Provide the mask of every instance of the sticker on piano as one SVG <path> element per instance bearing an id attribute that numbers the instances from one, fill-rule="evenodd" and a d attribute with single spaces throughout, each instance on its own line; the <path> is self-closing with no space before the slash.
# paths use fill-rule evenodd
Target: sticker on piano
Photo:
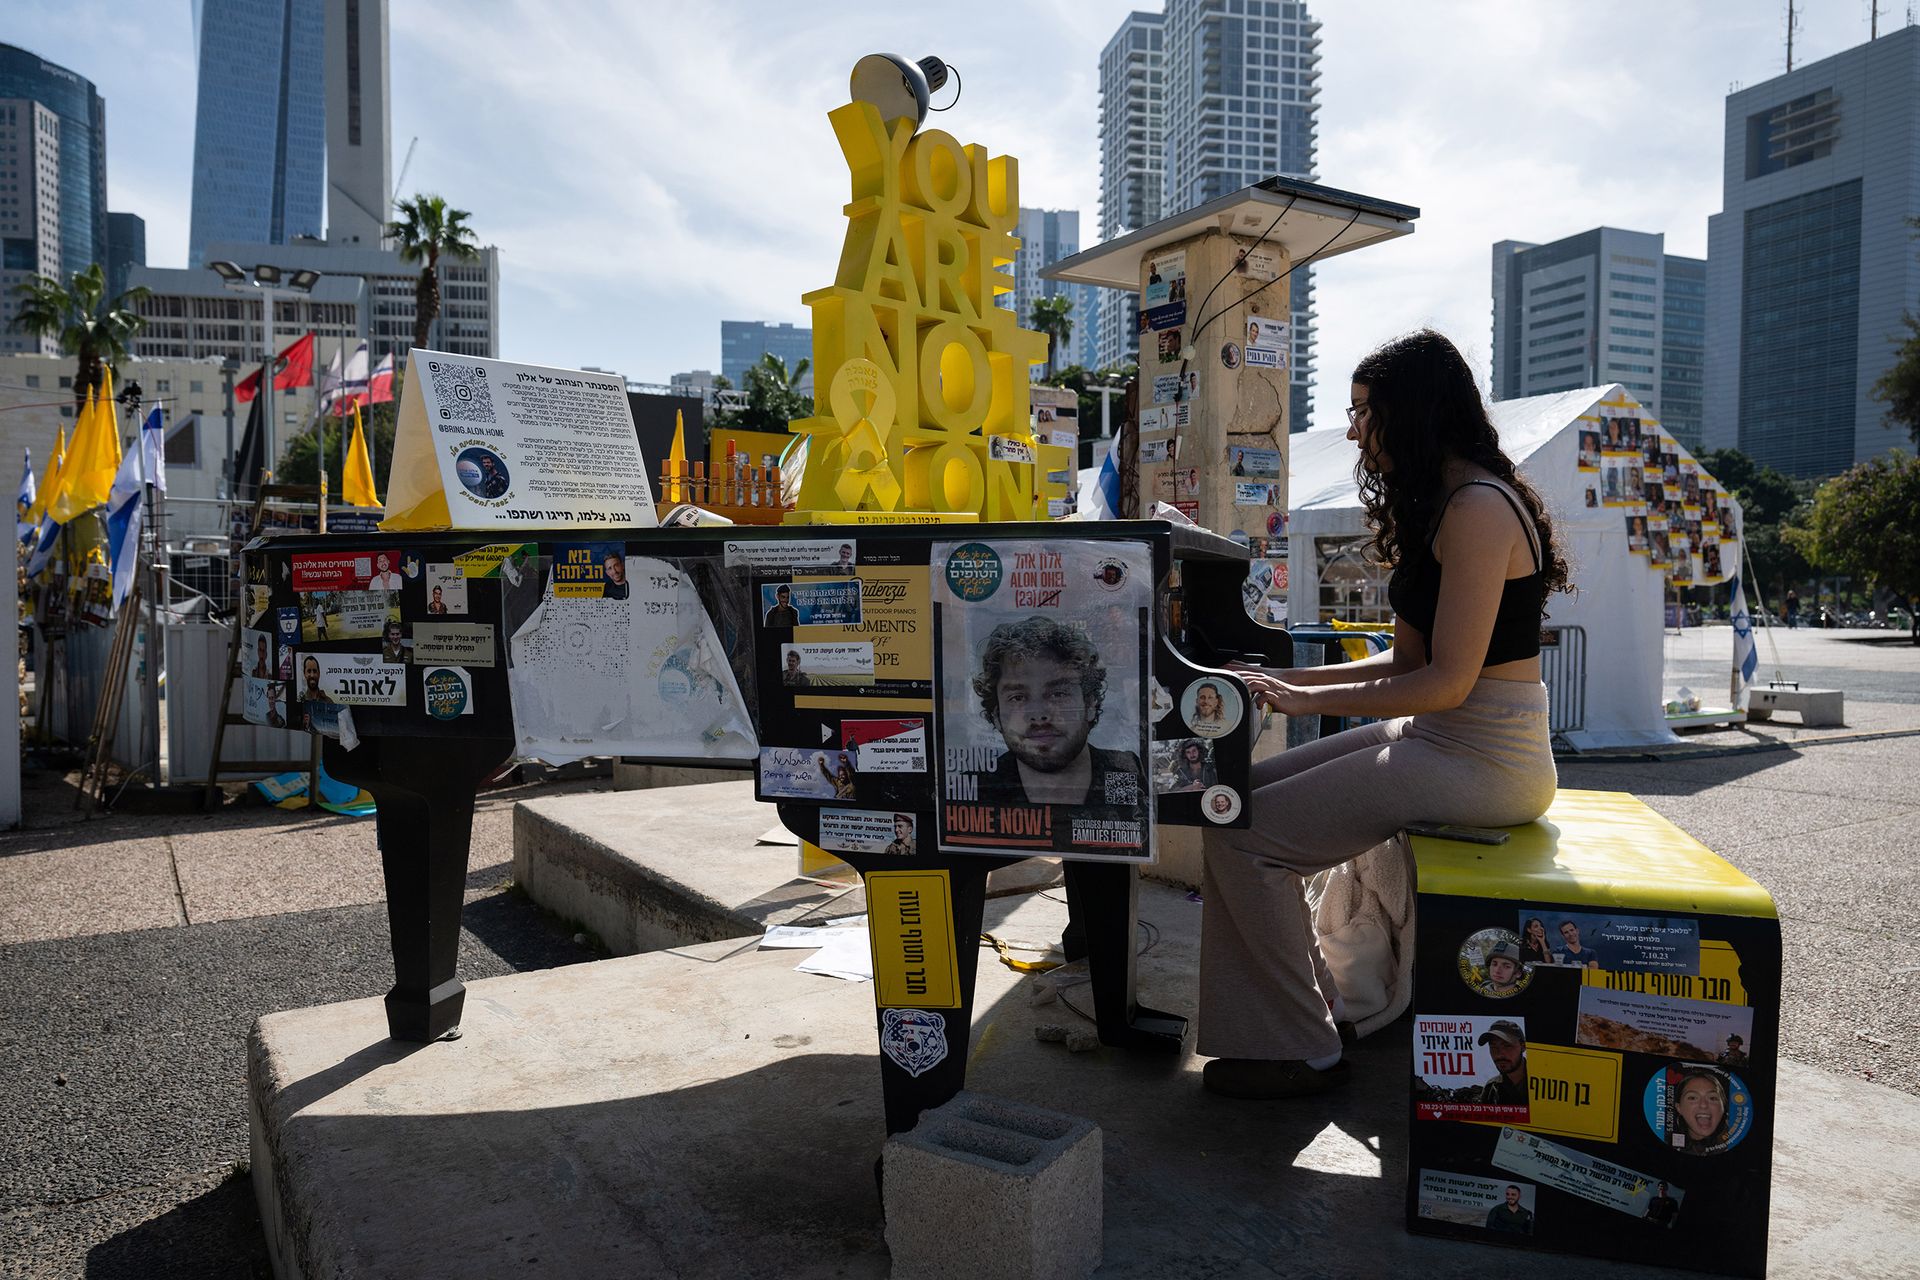
<path id="1" fill-rule="evenodd" d="M 1418 1120 L 1489 1120 L 1517 1124 L 1529 1123 L 1530 1103 L 1524 1020 L 1516 1017 L 1458 1016 L 1416 1016 L 1414 1032 L 1414 1076 L 1412 1091 Z"/>
<path id="2" fill-rule="evenodd" d="M 431 564 L 425 565 L 425 583 L 427 594 L 426 613 L 431 617 L 451 615 L 464 615 L 468 612 L 467 579 L 460 567 L 453 563 Z"/>
<path id="3" fill-rule="evenodd" d="M 1700 925 L 1696 918 L 1643 915 L 1634 913 L 1538 913 L 1522 908 L 1517 919 L 1531 960 L 1550 958 L 1553 964 L 1616 972 L 1698 975 L 1701 970 Z"/>
<path id="4" fill-rule="evenodd" d="M 925 773 L 928 768 L 926 721 L 920 717 L 894 719 L 843 720 L 840 727 L 842 747 L 857 753 L 860 771 L 870 773 Z"/>
<path id="5" fill-rule="evenodd" d="M 914 813 L 824 808 L 819 814 L 819 846 L 832 852 L 876 854 L 891 856 L 911 856 L 917 852 L 917 821 Z"/>
<path id="6" fill-rule="evenodd" d="M 291 557 L 293 589 L 297 592 L 326 591 L 400 591 L 406 582 L 399 570 L 400 555 L 392 549 L 372 552 L 341 552 L 296 554 Z"/>
<path id="7" fill-rule="evenodd" d="M 769 627 L 836 625 L 854 625 L 861 622 L 862 591 L 861 580 L 857 578 L 833 581 L 763 584 L 760 589 L 760 607 L 764 626 Z"/>
<path id="8" fill-rule="evenodd" d="M 799 688 L 868 685 L 874 682 L 873 645 L 869 642 L 803 643 L 781 645 L 781 683 L 788 688 Z"/>
<path id="9" fill-rule="evenodd" d="M 856 540 L 832 538 L 771 541 L 761 540 L 726 540 L 722 542 L 723 564 L 729 568 L 742 568 L 767 572 L 797 572 L 805 570 L 828 570 L 849 576 L 853 573 L 857 550 Z"/>
<path id="10" fill-rule="evenodd" d="M 1182 694 L 1180 705 L 1182 719 L 1192 733 L 1205 738 L 1221 737 L 1238 727 L 1242 721 L 1244 709 L 1238 691 L 1224 680 L 1203 678 L 1189 685 Z"/>
<path id="11" fill-rule="evenodd" d="M 308 700 L 345 705 L 402 707 L 406 705 L 406 666 L 402 663 L 385 661 L 380 654 L 318 654 L 309 652 L 303 655 L 304 693 Z M 309 693 L 317 684 L 318 698 Z"/>
<path id="12" fill-rule="evenodd" d="M 1685 1194 L 1657 1178 L 1588 1153 L 1515 1128 L 1503 1127 L 1496 1141 L 1491 1162 L 1494 1167 L 1615 1210 L 1637 1219 L 1670 1222 Z M 1659 1203 L 1663 1191 L 1673 1205 Z"/>
<path id="13" fill-rule="evenodd" d="M 1738 1145 L 1751 1129 L 1753 1118 L 1752 1094 L 1740 1076 L 1722 1067 L 1696 1063 L 1674 1063 L 1654 1073 L 1643 1094 L 1644 1118 L 1656 1137 L 1676 1152 L 1698 1156 L 1718 1155 Z"/>
<path id="14" fill-rule="evenodd" d="M 271 651 L 272 639 L 266 631 L 242 630 L 241 655 L 244 665 L 244 672 L 247 677 L 266 680 L 274 678 L 277 672 Z"/>
<path id="15" fill-rule="evenodd" d="M 553 550 L 552 573 L 552 594 L 557 599 L 594 599 L 627 600 L 631 590 L 626 575 L 624 544 L 619 542 L 558 543 Z"/>
<path id="16" fill-rule="evenodd" d="M 349 590 L 345 591 L 314 591 L 301 596 L 300 640 L 304 643 L 382 637 L 389 621 L 400 621 L 400 592 Z"/>
<path id="17" fill-rule="evenodd" d="M 1531 983 L 1534 966 L 1525 960 L 1520 938 L 1510 930 L 1496 926 L 1476 931 L 1464 941 L 1457 954 L 1457 970 L 1463 982 L 1475 993 L 1489 998 L 1502 999 L 1517 995 Z"/>
<path id="18" fill-rule="evenodd" d="M 424 671 L 422 678 L 423 700 L 428 716 L 438 720 L 452 720 L 464 715 L 474 714 L 474 703 L 471 674 L 459 667 L 434 667 Z"/>
<path id="19" fill-rule="evenodd" d="M 465 578 L 502 579 L 516 581 L 522 567 L 531 562 L 539 554 L 535 543 L 506 543 L 488 545 L 454 556 L 453 564 Z"/>
<path id="20" fill-rule="evenodd" d="M 496 667 L 495 627 L 490 623 L 424 622 L 414 624 L 410 658 L 415 665 L 448 665 L 483 668 Z"/>
<path id="21" fill-rule="evenodd" d="M 945 1019 L 940 1013 L 915 1009 L 890 1008 L 882 1010 L 881 1048 L 886 1057 L 915 1079 L 948 1057 L 948 1044 L 945 1033 Z"/>
<path id="22" fill-rule="evenodd" d="M 1520 1183 L 1505 1179 L 1494 1180 L 1452 1171 L 1421 1169 L 1416 1212 L 1420 1219 L 1486 1230 L 1511 1235 L 1533 1235 L 1536 1188 L 1530 1183 Z"/>
<path id="23" fill-rule="evenodd" d="M 1178 738 L 1153 741 L 1152 747 L 1154 793 L 1203 792 L 1217 783 L 1217 773 L 1211 741 L 1197 738 Z"/>
<path id="24" fill-rule="evenodd" d="M 1237 819 L 1242 809 L 1242 800 L 1238 793 L 1223 783 L 1206 788 L 1202 796 L 1202 812 L 1208 820 L 1220 824 L 1231 823 Z"/>
<path id="25" fill-rule="evenodd" d="M 857 753 L 845 750 L 827 750 L 787 747 L 761 747 L 758 761 L 758 790 L 762 797 L 853 800 L 857 798 Z"/>

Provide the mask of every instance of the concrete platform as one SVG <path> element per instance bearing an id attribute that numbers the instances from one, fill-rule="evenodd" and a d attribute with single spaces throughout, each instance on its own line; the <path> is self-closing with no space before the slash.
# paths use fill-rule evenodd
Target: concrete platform
<path id="1" fill-rule="evenodd" d="M 254 1178 L 282 1280 L 339 1276 L 877 1277 L 888 1272 L 872 1165 L 883 1141 L 871 987 L 793 972 L 798 954 L 730 940 L 472 983 L 461 1040 L 424 1047 L 388 1043 L 380 1002 L 368 999 L 272 1015 L 260 1020 L 249 1047 Z M 1410 1237 L 1404 1229 L 1406 1020 L 1354 1049 L 1355 1086 L 1341 1094 L 1277 1105 L 1230 1102 L 1202 1092 L 1195 1058 L 1148 1058 L 1105 1049 L 1079 1055 L 1033 1039 L 1036 1023 L 1074 1020 L 1057 1005 L 1030 1006 L 1031 982 L 982 952 L 968 1087 L 1089 1118 L 1105 1133 L 1105 1276 L 1475 1276 L 1574 1267 L 1585 1280 L 1652 1273 L 1620 1264 L 1497 1253 L 1494 1247 Z M 1911 1275 L 1920 1239 L 1920 1099 L 1789 1063 L 1782 1065 L 1770 1274 L 1794 1277 Z M 1159 938 L 1140 959 L 1140 996 L 1157 1007 L 1192 1012 L 1200 909 L 1178 891 L 1143 885 L 1140 910 Z M 988 902 L 988 929 L 1015 942 L 1056 938 L 1065 906 L 1031 892 Z"/>
<path id="2" fill-rule="evenodd" d="M 515 807 L 513 835 L 513 878 L 539 905 L 592 931 L 617 956 L 698 942 L 758 935 L 771 925 L 863 915 L 866 902 L 856 880 L 839 887 L 798 878 L 798 845 L 758 843 L 761 836 L 779 825 L 777 806 L 754 801 L 752 780 L 685 782 L 646 792 L 624 790 L 526 800 Z M 1064 882 L 1056 862 L 1030 859 L 1010 864 L 989 876 L 990 897 Z"/>

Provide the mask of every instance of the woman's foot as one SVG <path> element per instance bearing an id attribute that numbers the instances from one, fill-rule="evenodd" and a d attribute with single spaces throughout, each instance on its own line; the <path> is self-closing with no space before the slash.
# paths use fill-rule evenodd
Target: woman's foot
<path id="1" fill-rule="evenodd" d="M 1324 1071 L 1317 1071 L 1302 1061 L 1230 1058 L 1217 1058 L 1206 1063 L 1203 1069 L 1203 1085 L 1208 1091 L 1228 1097 L 1255 1100 L 1271 1100 L 1319 1094 L 1344 1086 L 1350 1075 L 1347 1062 L 1343 1059 Z"/>

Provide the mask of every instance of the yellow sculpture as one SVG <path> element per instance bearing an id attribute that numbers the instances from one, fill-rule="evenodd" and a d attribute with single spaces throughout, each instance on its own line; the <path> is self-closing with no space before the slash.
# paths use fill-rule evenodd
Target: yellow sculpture
<path id="1" fill-rule="evenodd" d="M 1065 497 L 1066 486 L 1046 478 L 1072 466 L 1071 449 L 1038 443 L 1030 427 L 1029 368 L 1045 361 L 1046 337 L 1020 327 L 1018 316 L 994 302 L 1014 286 L 1005 271 L 1018 247 L 1018 164 L 934 129 L 917 134 L 909 117 L 884 122 L 873 104 L 856 100 L 829 113 L 853 181 L 846 236 L 834 285 L 803 296 L 813 315 L 815 385 L 827 388 L 826 409 L 789 425 L 810 438 L 808 464 L 792 521 L 818 523 L 1046 518 L 1049 498 Z"/>

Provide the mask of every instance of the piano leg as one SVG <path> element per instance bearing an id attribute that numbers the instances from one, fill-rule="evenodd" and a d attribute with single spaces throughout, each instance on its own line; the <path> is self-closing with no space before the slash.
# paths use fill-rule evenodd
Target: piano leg
<path id="1" fill-rule="evenodd" d="M 512 739 L 370 737 L 349 753 L 331 738 L 323 746 L 323 763 L 330 776 L 366 789 L 377 802 L 376 828 L 385 885 L 396 982 L 385 998 L 390 1037 L 401 1041 L 428 1042 L 457 1032 L 466 990 L 455 974 L 473 814 L 478 785 L 510 756 Z"/>
<path id="2" fill-rule="evenodd" d="M 1135 999 L 1138 869 L 1128 864 L 1067 861 L 1065 871 L 1070 918 L 1062 943 L 1070 961 L 1087 956 L 1100 1042 L 1115 1047 L 1179 1051 L 1187 1029 L 1187 1018 L 1138 1005 Z"/>

